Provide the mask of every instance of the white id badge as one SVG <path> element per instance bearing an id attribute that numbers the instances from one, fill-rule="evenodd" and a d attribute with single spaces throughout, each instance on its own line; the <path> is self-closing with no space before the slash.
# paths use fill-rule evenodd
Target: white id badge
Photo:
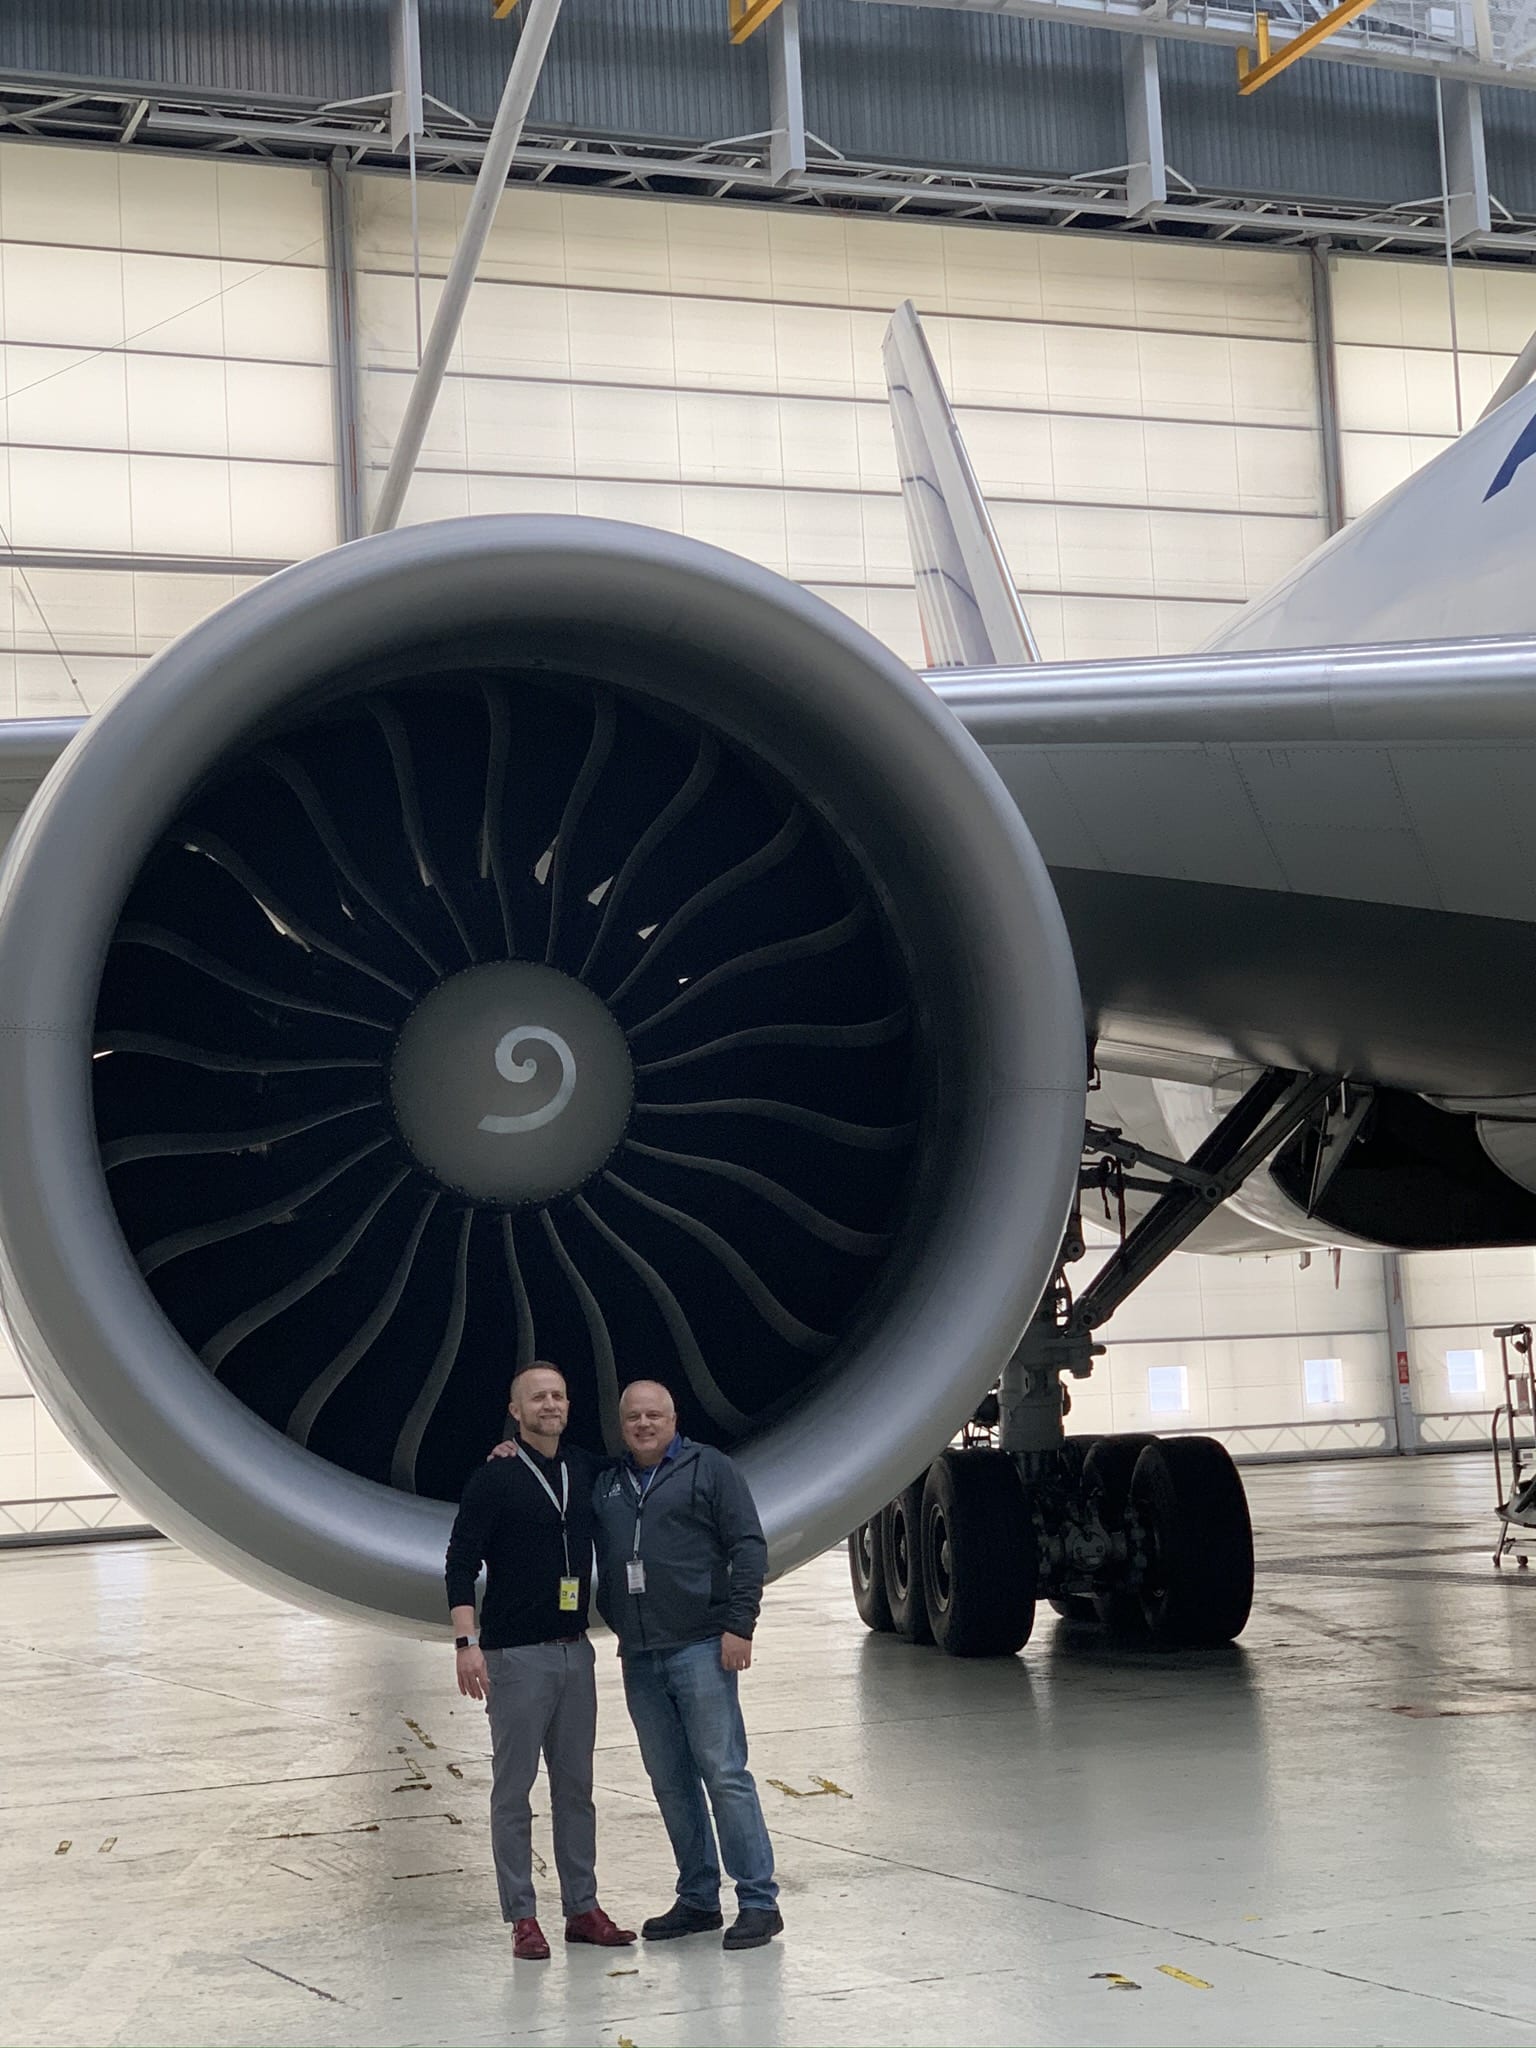
<path id="1" fill-rule="evenodd" d="M 561 1577 L 559 1584 L 559 1610 L 563 1613 L 574 1613 L 578 1610 L 579 1580 L 575 1577 Z"/>
<path id="2" fill-rule="evenodd" d="M 642 1594 L 645 1590 L 645 1568 L 643 1558 L 632 1557 L 626 1561 L 626 1583 L 628 1592 L 632 1594 Z"/>

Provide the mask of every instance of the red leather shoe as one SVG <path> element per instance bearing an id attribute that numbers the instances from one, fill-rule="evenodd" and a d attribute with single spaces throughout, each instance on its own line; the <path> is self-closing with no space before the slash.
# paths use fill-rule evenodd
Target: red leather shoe
<path id="1" fill-rule="evenodd" d="M 536 1918 L 529 1917 L 516 1920 L 513 1924 L 513 1957 L 518 1960 L 547 1960 L 550 1956 L 550 1948 Z"/>
<path id="2" fill-rule="evenodd" d="M 635 1931 L 620 1929 L 600 1906 L 595 1906 L 586 1912 L 568 1917 L 565 1930 L 566 1943 L 582 1943 L 611 1948 L 628 1946 L 637 1940 Z"/>

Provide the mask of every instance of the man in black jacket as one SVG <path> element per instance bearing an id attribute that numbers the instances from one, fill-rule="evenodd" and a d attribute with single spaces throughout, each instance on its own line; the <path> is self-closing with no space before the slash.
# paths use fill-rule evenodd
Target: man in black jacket
<path id="1" fill-rule="evenodd" d="M 738 1916 L 723 1938 L 727 1949 L 761 1947 L 782 1930 L 772 1848 L 747 1760 L 746 1735 L 738 1697 L 738 1673 L 749 1668 L 767 1561 L 761 1525 L 746 1482 L 726 1454 L 680 1436 L 672 1397 L 657 1383 L 641 1381 L 624 1389 L 619 1416 L 627 1456 L 600 1476 L 595 1491 L 599 1557 L 599 1609 L 619 1638 L 627 1703 L 678 1866 L 677 1898 L 668 1911 L 643 1923 L 647 1940 L 662 1940 L 720 1927 L 721 1859 L 737 1887 Z"/>
<path id="2" fill-rule="evenodd" d="M 579 1448 L 560 1449 L 570 1410 L 565 1384 L 559 1370 L 540 1361 L 515 1375 L 509 1403 L 518 1428 L 518 1456 L 491 1461 L 470 1475 L 451 1534 L 446 1559 L 447 1593 L 455 1631 L 459 1691 L 487 1703 L 493 1744 L 492 1846 L 503 1918 L 511 1924 L 516 1959 L 546 1960 L 551 1952 L 535 1915 L 529 1797 L 542 1751 L 549 1777 L 554 1844 L 568 1942 L 614 1947 L 634 1943 L 635 1933 L 618 1928 L 598 1904 L 595 1877 L 595 1815 L 592 1792 L 596 1712 L 593 1648 L 586 1634 L 593 1548 L 592 1485 L 603 1463 Z M 487 1580 L 478 1637 L 475 1632 L 475 1586 L 483 1562 Z"/>

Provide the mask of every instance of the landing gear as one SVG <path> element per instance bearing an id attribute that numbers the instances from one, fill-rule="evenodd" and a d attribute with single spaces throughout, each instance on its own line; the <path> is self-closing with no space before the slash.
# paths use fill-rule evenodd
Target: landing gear
<path id="1" fill-rule="evenodd" d="M 1225 1447 L 1206 1437 L 1151 1442 L 1138 1457 L 1132 1480 L 1132 1510 L 1146 1537 L 1148 1556 L 1141 1575 L 1140 1600 L 1148 1628 L 1156 1640 L 1207 1646 L 1233 1640 L 1247 1623 L 1253 1599 L 1254 1563 L 1251 1527 L 1242 1481 Z"/>
<path id="2" fill-rule="evenodd" d="M 865 1624 L 966 1657 L 1012 1655 L 1027 1643 L 1040 1597 L 1070 1622 L 1097 1622 L 1170 1646 L 1218 1645 L 1239 1635 L 1251 1610 L 1254 1576 L 1252 1534 L 1241 1478 L 1224 1446 L 1204 1436 L 1164 1440 L 1145 1435 L 1066 1438 L 1063 1376 L 1084 1377 L 1104 1347 L 1093 1334 L 1163 1260 L 1292 1134 L 1324 1113 L 1337 1084 L 1330 1078 L 1269 1071 L 1254 1084 L 1186 1163 L 1148 1153 L 1109 1129 L 1086 1127 L 1084 1184 L 1132 1186 L 1158 1195 L 1087 1288 L 1075 1300 L 1066 1278 L 1066 1264 L 1083 1254 L 1081 1224 L 1073 1218 L 1055 1279 L 998 1386 L 965 1429 L 963 1445 L 947 1452 L 885 1508 L 877 1525 L 868 1522 L 848 1540 L 856 1603 Z M 1130 1180 L 1126 1166 L 1161 1178 Z"/>
<path id="3" fill-rule="evenodd" d="M 929 1470 L 923 1490 L 921 1530 L 922 1585 L 933 1638 L 947 1654 L 964 1657 L 1011 1656 L 1024 1647 L 1032 1631 L 1036 1604 L 1035 1546 L 1025 1495 L 1014 1460 L 1003 1451 L 947 1451 Z"/>
<path id="4" fill-rule="evenodd" d="M 880 1535 L 881 1517 L 877 1516 L 859 1526 L 848 1538 L 850 1575 L 856 1608 L 860 1618 L 873 1632 L 890 1633 L 894 1626 L 886 1590 Z"/>
<path id="5" fill-rule="evenodd" d="M 909 1642 L 924 1644 L 934 1641 L 923 1584 L 920 1537 L 924 1480 L 921 1476 L 885 1507 L 881 1517 L 881 1552 L 885 1594 L 894 1631 Z"/>
<path id="6" fill-rule="evenodd" d="M 1127 1557 L 1145 1555 L 1139 1548 L 1140 1530 L 1129 1523 L 1132 1478 L 1142 1451 L 1157 1440 L 1148 1434 L 1127 1434 L 1103 1438 L 1090 1449 L 1084 1464 L 1084 1493 L 1106 1530 L 1124 1539 Z M 1093 1617 L 1119 1634 L 1138 1634 L 1146 1625 L 1138 1594 L 1120 1587 L 1107 1584 L 1089 1598 Z"/>

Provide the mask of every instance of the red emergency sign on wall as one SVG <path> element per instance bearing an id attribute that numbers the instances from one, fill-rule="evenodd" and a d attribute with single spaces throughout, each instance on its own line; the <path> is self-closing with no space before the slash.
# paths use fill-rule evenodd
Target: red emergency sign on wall
<path id="1" fill-rule="evenodd" d="M 1397 1377 L 1399 1386 L 1405 1388 L 1409 1386 L 1409 1362 L 1407 1350 L 1397 1350 L 1396 1355 Z"/>

